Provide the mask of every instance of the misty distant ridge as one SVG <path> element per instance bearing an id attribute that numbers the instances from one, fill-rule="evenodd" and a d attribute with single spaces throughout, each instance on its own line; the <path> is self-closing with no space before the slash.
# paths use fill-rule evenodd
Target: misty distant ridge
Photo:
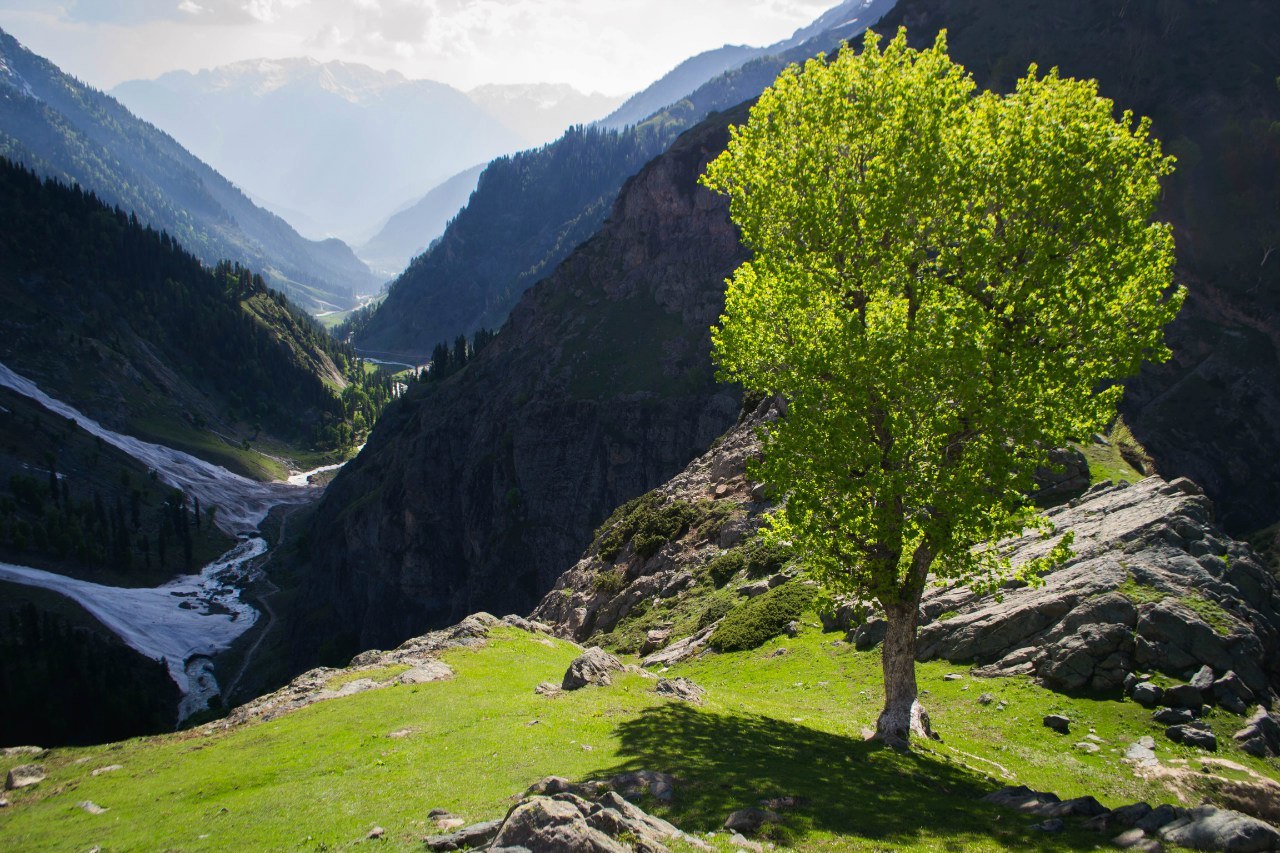
<path id="1" fill-rule="evenodd" d="M 127 81 L 110 92 L 138 115 L 158 126 L 307 236 L 317 240 L 335 236 L 355 245 L 367 241 L 395 213 L 455 175 L 479 163 L 554 139 L 569 125 L 594 121 L 616 106 L 620 98 L 579 92 L 568 85 L 544 84 L 483 86 L 468 94 L 441 82 L 408 78 L 396 71 L 380 71 L 363 64 L 302 58 L 247 60 L 196 72 L 173 71 L 152 80 Z"/>

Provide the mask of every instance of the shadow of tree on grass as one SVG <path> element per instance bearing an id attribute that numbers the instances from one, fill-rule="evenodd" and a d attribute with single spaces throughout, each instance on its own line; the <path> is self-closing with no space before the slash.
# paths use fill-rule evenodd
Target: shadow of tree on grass
<path id="1" fill-rule="evenodd" d="M 1095 849 L 1103 839 L 1096 834 L 1076 832 L 1048 835 L 1028 829 L 1035 819 L 981 802 L 981 797 L 1003 784 L 931 754 L 894 752 L 874 744 L 767 717 L 752 715 L 728 715 L 699 710 L 679 702 L 649 709 L 618 727 L 623 762 L 585 777 L 598 779 L 641 768 L 670 773 L 679 779 L 673 804 L 656 810 L 689 832 L 721 831 L 725 818 L 735 810 L 758 806 L 761 799 L 788 796 L 800 799 L 796 808 L 782 811 L 783 824 L 766 830 L 776 842 L 798 843 L 814 832 L 854 836 L 873 849 L 895 849 L 915 842 L 945 849 L 1072 850 Z"/>

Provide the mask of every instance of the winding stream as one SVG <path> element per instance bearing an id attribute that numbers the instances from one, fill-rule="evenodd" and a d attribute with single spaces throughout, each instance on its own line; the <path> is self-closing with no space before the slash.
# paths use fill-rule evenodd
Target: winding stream
<path id="1" fill-rule="evenodd" d="M 311 502 L 321 490 L 309 484 L 310 476 L 342 467 L 336 464 L 292 475 L 287 482 L 266 484 L 253 481 L 183 452 L 113 432 L 72 407 L 48 396 L 32 382 L 0 363 L 0 384 L 37 402 L 152 468 L 165 483 L 198 497 L 203 507 L 217 507 L 215 522 L 221 530 L 240 539 L 237 545 L 197 574 L 182 576 L 156 588 L 129 588 L 100 585 L 29 567 L 0 563 L 0 580 L 48 589 L 73 599 L 139 653 L 164 662 L 184 695 L 178 710 L 179 722 L 207 707 L 208 701 L 219 692 L 210 657 L 225 650 L 257 621 L 258 611 L 240 598 L 240 590 L 252 579 L 259 559 L 269 548 L 257 528 L 275 506 Z"/>

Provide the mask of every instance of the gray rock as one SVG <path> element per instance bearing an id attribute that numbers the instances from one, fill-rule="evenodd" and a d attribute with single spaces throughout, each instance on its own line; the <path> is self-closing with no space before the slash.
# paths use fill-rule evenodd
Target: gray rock
<path id="1" fill-rule="evenodd" d="M 887 621 L 881 618 L 872 618 L 861 624 L 854 630 L 853 641 L 855 648 L 860 651 L 870 650 L 882 643 L 887 632 Z"/>
<path id="2" fill-rule="evenodd" d="M 1046 803 L 1033 809 L 1033 813 L 1041 816 L 1058 818 L 1079 817 L 1093 818 L 1107 813 L 1109 811 L 1091 795 L 1053 803 Z"/>
<path id="3" fill-rule="evenodd" d="M 1243 727 L 1233 735 L 1233 739 L 1239 744 L 1241 749 L 1258 757 L 1280 756 L 1280 723 L 1264 708 L 1259 706 Z"/>
<path id="4" fill-rule="evenodd" d="M 42 747 L 31 745 L 16 746 L 0 748 L 0 756 L 8 758 L 26 756 L 39 756 L 47 751 Z"/>
<path id="5" fill-rule="evenodd" d="M 794 638 L 799 634 L 800 628 L 800 624 L 797 620 L 792 620 L 787 623 L 784 630 L 788 637 Z"/>
<path id="6" fill-rule="evenodd" d="M 549 853 L 627 853 L 630 848 L 587 822 L 585 812 L 590 807 L 570 795 L 561 795 L 565 800 L 538 796 L 526 799 L 514 806 L 503 821 L 492 843 L 493 848 L 520 848 Z"/>
<path id="7" fill-rule="evenodd" d="M 400 675 L 398 679 L 401 684 L 421 684 L 442 681 L 453 677 L 454 672 L 448 665 L 438 660 L 429 660 L 418 665 Z"/>
<path id="8" fill-rule="evenodd" d="M 1181 817 L 1183 810 L 1168 804 L 1163 804 L 1153 809 L 1136 823 L 1136 827 L 1148 833 L 1153 833 Z"/>
<path id="9" fill-rule="evenodd" d="M 1059 818 L 1051 818 L 1040 823 L 1031 825 L 1030 830 L 1048 833 L 1055 833 L 1060 832 L 1064 829 L 1065 825 L 1063 820 Z"/>
<path id="10" fill-rule="evenodd" d="M 1149 738 L 1143 738 L 1138 742 L 1131 744 L 1126 748 L 1125 759 L 1136 763 L 1140 766 L 1149 766 L 1159 763 L 1154 752 L 1154 741 Z M 1142 741 L 1151 741 L 1150 745 Z"/>
<path id="11" fill-rule="evenodd" d="M 1189 680 L 1189 684 L 1198 690 L 1203 694 L 1212 690 L 1215 682 L 1215 675 L 1213 669 L 1206 665 L 1200 668 Z"/>
<path id="12" fill-rule="evenodd" d="M 995 696 L 989 692 L 985 692 L 979 696 L 977 701 L 982 705 L 987 706 L 995 702 Z"/>
<path id="13" fill-rule="evenodd" d="M 1198 712 L 1204 704 L 1204 695 L 1200 689 L 1190 684 L 1178 684 L 1164 691 L 1163 704 L 1176 708 L 1183 708 Z"/>
<path id="14" fill-rule="evenodd" d="M 1158 686 L 1151 682 L 1141 682 L 1135 686 L 1131 694 L 1134 701 L 1143 706 L 1148 708 L 1157 706 L 1161 703 L 1164 691 Z"/>
<path id="15" fill-rule="evenodd" d="M 490 843 L 497 835 L 503 821 L 498 819 L 465 827 L 452 833 L 429 837 L 424 840 L 426 848 L 433 851 L 449 851 L 466 850 L 481 847 Z"/>
<path id="16" fill-rule="evenodd" d="M 736 811 L 729 815 L 726 819 L 723 826 L 727 831 L 740 833 L 747 836 L 755 835 L 765 823 L 777 823 L 782 820 L 776 812 L 758 808 L 749 808 Z"/>
<path id="17" fill-rule="evenodd" d="M 645 640 L 641 649 L 641 654 L 646 655 L 665 647 L 671 638 L 671 629 L 667 629 L 655 629 L 647 631 Z"/>
<path id="18" fill-rule="evenodd" d="M 17 766 L 8 771 L 4 789 L 9 790 L 19 789 L 37 784 L 46 778 L 46 772 L 43 766 L 38 764 L 28 764 Z"/>
<path id="19" fill-rule="evenodd" d="M 738 587 L 737 592 L 741 595 L 751 598 L 755 597 L 769 591 L 771 587 L 769 579 L 766 579 L 746 584 Z"/>
<path id="20" fill-rule="evenodd" d="M 1043 719 L 1043 726 L 1062 734 L 1069 734 L 1070 730 L 1070 721 L 1067 717 L 1060 715 L 1046 715 Z"/>
<path id="21" fill-rule="evenodd" d="M 1230 851 L 1234 853 L 1247 853 L 1280 849 L 1280 832 L 1270 825 L 1234 811 L 1222 810 L 1212 806 L 1202 806 L 1191 810 L 1184 816 L 1160 829 L 1160 838 L 1169 843 L 1200 850 Z"/>
<path id="22" fill-rule="evenodd" d="M 706 693 L 705 689 L 688 679 L 682 677 L 673 679 L 660 679 L 656 687 L 655 692 L 663 696 L 699 705 L 704 703 L 703 697 Z"/>
<path id="23" fill-rule="evenodd" d="M 1061 799 L 1051 793 L 1035 791 L 1025 786 L 1008 786 L 984 796 L 983 801 L 1024 812 L 1038 814 L 1040 809 L 1048 805 L 1060 803 Z"/>
<path id="24" fill-rule="evenodd" d="M 598 647 L 593 647 L 588 649 L 571 663 L 562 681 L 562 689 L 568 691 L 576 690 L 592 684 L 605 686 L 611 684 L 609 673 L 623 670 L 623 665 L 619 660 Z"/>
<path id="25" fill-rule="evenodd" d="M 1220 678 L 1213 682 L 1212 693 L 1219 703 L 1225 707 L 1224 698 L 1231 697 L 1246 705 L 1252 703 L 1255 698 L 1253 693 L 1233 671 L 1229 671 Z"/>
<path id="26" fill-rule="evenodd" d="M 642 667 L 668 666 L 689 659 L 700 653 L 706 646 L 711 635 L 719 624 L 719 620 L 696 634 L 671 644 L 662 650 L 644 657 L 641 662 Z"/>
<path id="27" fill-rule="evenodd" d="M 1191 723 L 1195 718 L 1191 711 L 1181 708 L 1162 708 L 1152 714 L 1153 721 L 1168 726 L 1186 724 Z"/>
<path id="28" fill-rule="evenodd" d="M 1101 748 L 1098 744 L 1088 741 L 1083 741 L 1075 744 L 1074 748 L 1078 751 L 1084 752 L 1088 754 L 1093 754 L 1099 752 Z"/>
<path id="29" fill-rule="evenodd" d="M 1132 828 L 1113 838 L 1111 842 L 1113 846 L 1122 849 L 1131 849 L 1147 838 L 1145 833 L 1142 829 Z"/>
<path id="30" fill-rule="evenodd" d="M 98 805 L 91 801 L 87 800 L 79 803 L 78 807 L 92 815 L 100 815 L 106 813 L 109 809 Z"/>
<path id="31" fill-rule="evenodd" d="M 949 673 L 944 676 L 944 681 L 958 681 L 963 679 L 963 676 L 957 673 Z"/>
<path id="32" fill-rule="evenodd" d="M 560 686 L 550 682 L 543 682 L 535 687 L 535 693 L 540 695 L 549 696 L 553 696 L 558 695 L 563 692 Z"/>
<path id="33" fill-rule="evenodd" d="M 1135 827 L 1137 823 L 1152 812 L 1151 806 L 1144 802 L 1140 802 L 1120 807 L 1090 819 L 1083 824 L 1084 828 L 1094 831 L 1106 833 Z"/>
<path id="34" fill-rule="evenodd" d="M 1217 751 L 1217 743 L 1216 736 L 1209 730 L 1192 725 L 1178 725 L 1167 728 L 1165 733 L 1168 738 L 1174 742 L 1211 751 Z"/>

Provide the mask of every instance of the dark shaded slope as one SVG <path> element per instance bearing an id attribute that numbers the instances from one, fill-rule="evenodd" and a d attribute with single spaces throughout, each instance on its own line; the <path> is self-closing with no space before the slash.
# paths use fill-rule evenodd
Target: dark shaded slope
<path id="1" fill-rule="evenodd" d="M 12 37 L 0 30 L 0 153 L 48 175 L 92 189 L 108 202 L 137 213 L 144 222 L 171 233 L 207 264 L 229 257 L 256 267 L 308 307 L 330 303 L 348 307 L 356 292 L 371 292 L 379 283 L 344 243 L 338 240 L 306 241 L 281 219 L 257 207 L 223 177 L 190 154 L 167 135 L 129 113 L 118 101 L 77 81 L 46 60 L 27 51 Z"/>
<path id="2" fill-rule="evenodd" d="M 1224 526 L 1238 535 L 1280 519 L 1280 234 L 1280 6 L 1263 0 L 1241 0 L 1228 4 L 1193 4 L 1135 0 L 1122 4 L 1093 0 L 1070 4 L 1019 4 L 1016 13 L 976 0 L 902 0 L 877 29 L 889 32 L 905 24 L 914 43 L 931 42 L 938 28 L 947 28 L 953 57 L 968 67 L 982 86 L 1007 90 L 1033 61 L 1045 69 L 1058 65 L 1064 75 L 1098 78 L 1102 93 L 1124 108 L 1153 118 L 1154 132 L 1180 161 L 1168 184 L 1162 214 L 1175 224 L 1180 277 L 1191 291 L 1184 310 L 1168 334 L 1175 358 L 1132 382 L 1124 406 L 1127 422 L 1167 476 L 1187 476 L 1202 484 L 1218 506 Z"/>
<path id="3" fill-rule="evenodd" d="M 735 390 L 715 384 L 709 359 L 709 327 L 722 309 L 723 280 L 744 257 L 724 203 L 696 185 L 697 175 L 727 141 L 726 121 L 745 119 L 744 108 L 697 126 L 627 184 L 602 231 L 576 251 L 555 273 L 527 293 L 496 340 L 460 373 L 445 382 L 416 387 L 409 397 L 389 408 L 361 455 L 330 485 L 304 546 L 312 567 L 291 619 L 296 666 L 307 666 L 321 640 L 333 661 L 360 649 L 391 644 L 474 611 L 526 612 L 580 552 L 595 526 L 619 503 L 667 479 L 730 425 L 739 408 Z"/>

